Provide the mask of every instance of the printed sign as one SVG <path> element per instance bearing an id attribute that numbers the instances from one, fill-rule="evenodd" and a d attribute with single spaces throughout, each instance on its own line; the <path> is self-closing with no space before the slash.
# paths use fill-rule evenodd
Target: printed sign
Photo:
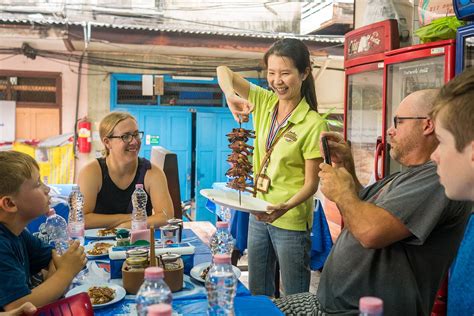
<path id="1" fill-rule="evenodd" d="M 362 27 L 347 33 L 345 37 L 345 61 L 363 56 L 367 56 L 391 50 L 399 47 L 399 41 L 397 21 L 392 19 L 393 20 L 387 20 Z"/>
<path id="2" fill-rule="evenodd" d="M 159 145 L 160 143 L 160 136 L 155 135 L 151 135 L 147 134 L 145 140 L 146 145 Z"/>

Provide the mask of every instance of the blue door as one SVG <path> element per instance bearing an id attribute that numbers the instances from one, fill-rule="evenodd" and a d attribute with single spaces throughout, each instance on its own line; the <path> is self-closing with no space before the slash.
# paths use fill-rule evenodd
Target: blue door
<path id="1" fill-rule="evenodd" d="M 216 216 L 207 210 L 205 207 L 207 200 L 199 194 L 201 189 L 212 188 L 213 182 L 227 182 L 225 174 L 230 166 L 226 160 L 231 151 L 228 147 L 228 142 L 226 134 L 238 126 L 227 108 L 213 109 L 204 109 L 198 108 L 196 115 L 196 164 L 195 187 L 196 215 L 196 220 L 202 220 L 215 222 Z M 247 123 L 242 126 L 246 128 L 251 128 L 251 124 Z"/>

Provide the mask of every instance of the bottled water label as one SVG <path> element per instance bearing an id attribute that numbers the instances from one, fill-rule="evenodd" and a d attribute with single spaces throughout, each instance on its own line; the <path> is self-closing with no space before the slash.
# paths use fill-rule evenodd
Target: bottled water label
<path id="1" fill-rule="evenodd" d="M 147 223 L 146 219 L 145 221 L 132 220 L 131 225 L 131 229 L 132 231 L 139 230 L 143 230 L 147 229 Z"/>
<path id="2" fill-rule="evenodd" d="M 209 315 L 234 315 L 233 307 L 233 303 L 236 293 L 236 289 L 237 281 L 235 276 L 233 272 L 225 271 L 215 271 L 209 273 L 209 278 L 206 284 L 206 288 L 208 297 Z"/>
<path id="3" fill-rule="evenodd" d="M 75 240 L 77 239 L 80 240 L 82 246 L 84 243 L 84 236 L 85 232 L 84 227 L 84 223 L 78 222 L 74 223 L 69 223 L 68 226 L 68 231 L 70 239 Z"/>
<path id="4" fill-rule="evenodd" d="M 83 237 L 85 232 L 84 229 L 84 223 L 70 223 L 68 226 L 69 232 L 69 236 L 72 238 L 78 238 Z"/>

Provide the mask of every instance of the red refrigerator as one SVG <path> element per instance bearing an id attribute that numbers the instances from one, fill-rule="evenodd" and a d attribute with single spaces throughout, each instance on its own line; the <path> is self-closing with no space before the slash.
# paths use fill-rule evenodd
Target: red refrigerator
<path id="1" fill-rule="evenodd" d="M 387 130 L 391 126 L 394 114 L 400 102 L 409 94 L 417 90 L 433 88 L 440 88 L 455 75 L 455 40 L 445 40 L 436 42 L 411 46 L 391 51 L 385 54 L 385 82 L 386 88 L 383 97 L 383 112 L 382 129 L 384 132 L 382 136 L 382 145 L 377 153 L 382 162 L 382 168 L 376 172 L 376 178 L 378 179 L 395 172 L 402 170 L 402 166 L 389 157 L 387 143 L 388 139 Z"/>
<path id="2" fill-rule="evenodd" d="M 384 77 L 384 66 L 385 52 L 399 48 L 398 24 L 396 20 L 385 20 L 351 31 L 345 35 L 345 79 L 344 137 L 350 142 L 356 166 L 356 173 L 362 185 L 367 185 L 374 177 L 375 152 L 377 144 L 381 142 L 383 114 L 383 94 L 385 90 Z"/>
<path id="3" fill-rule="evenodd" d="M 384 64 L 385 52 L 399 47 L 398 23 L 395 19 L 379 22 L 353 30 L 345 35 L 344 57 L 345 61 L 345 90 L 344 113 L 344 137 L 351 142 L 351 146 L 355 160 L 357 175 L 363 185 L 367 185 L 373 176 L 375 151 L 377 144 L 377 138 L 382 135 L 382 114 L 384 83 Z M 324 200 L 324 210 L 329 223 L 333 239 L 337 238 L 342 224 L 340 214 L 334 203 Z"/>

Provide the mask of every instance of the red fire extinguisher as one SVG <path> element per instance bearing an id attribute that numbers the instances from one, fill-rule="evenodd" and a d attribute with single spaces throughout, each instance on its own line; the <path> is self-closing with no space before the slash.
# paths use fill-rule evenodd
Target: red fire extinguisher
<path id="1" fill-rule="evenodd" d="M 78 149 L 80 153 L 90 153 L 91 149 L 91 122 L 88 121 L 87 118 L 82 118 L 78 123 L 78 137 L 77 141 L 78 145 Z"/>

